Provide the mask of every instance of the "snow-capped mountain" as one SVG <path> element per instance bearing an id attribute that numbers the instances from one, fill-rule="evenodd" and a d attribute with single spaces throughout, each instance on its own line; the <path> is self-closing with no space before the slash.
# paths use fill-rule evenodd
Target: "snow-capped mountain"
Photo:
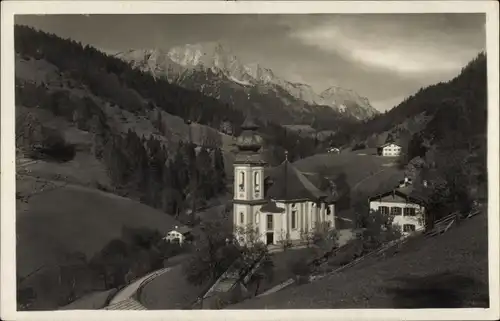
<path id="1" fill-rule="evenodd" d="M 291 82 L 276 75 L 271 69 L 264 67 L 257 63 L 243 64 L 232 51 L 219 43 L 208 42 L 206 43 L 190 44 L 174 47 L 167 51 L 159 50 L 132 50 L 116 54 L 118 58 L 128 61 L 134 67 L 150 72 L 157 77 L 166 77 L 169 81 L 191 89 L 196 89 L 214 97 L 234 102 L 234 91 L 243 91 L 248 95 L 252 92 L 255 100 L 255 95 L 265 95 L 273 97 L 274 103 L 279 100 L 281 105 L 291 109 L 289 112 L 311 113 L 309 106 L 323 106 L 330 109 L 334 112 L 352 116 L 358 119 L 364 119 L 372 116 L 378 112 L 370 104 L 366 98 L 361 97 L 353 91 L 336 87 L 329 88 L 321 94 L 317 94 L 310 85 Z M 220 94 L 227 89 L 219 86 L 230 87 L 233 93 Z M 262 100 L 262 107 L 267 104 Z"/>
<path id="2" fill-rule="evenodd" d="M 359 94 L 352 90 L 335 86 L 327 89 L 321 93 L 321 98 L 324 105 L 332 106 L 333 105 L 339 106 L 340 111 L 349 110 L 352 115 L 359 119 L 364 119 L 369 118 L 379 113 L 374 107 L 372 107 L 368 99 L 359 95 Z"/>

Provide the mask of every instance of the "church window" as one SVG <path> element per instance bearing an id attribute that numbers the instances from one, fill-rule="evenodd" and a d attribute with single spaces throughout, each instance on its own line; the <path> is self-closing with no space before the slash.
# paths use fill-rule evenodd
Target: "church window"
<path id="1" fill-rule="evenodd" d="M 272 230 L 273 228 L 273 216 L 272 214 L 268 214 L 267 217 L 267 228 L 268 230 Z"/>
<path id="2" fill-rule="evenodd" d="M 296 229 L 297 227 L 297 212 L 296 210 L 292 210 L 291 225 L 292 229 Z"/>
<path id="3" fill-rule="evenodd" d="M 244 172 L 240 172 L 240 176 L 239 189 L 240 191 L 244 191 L 245 178 L 245 174 Z"/>
<path id="4" fill-rule="evenodd" d="M 240 223 L 243 224 L 244 222 L 244 213 L 242 212 L 240 212 Z"/>
<path id="5" fill-rule="evenodd" d="M 255 192 L 258 193 L 260 192 L 260 176 L 258 172 L 255 172 L 254 174 L 255 188 Z"/>

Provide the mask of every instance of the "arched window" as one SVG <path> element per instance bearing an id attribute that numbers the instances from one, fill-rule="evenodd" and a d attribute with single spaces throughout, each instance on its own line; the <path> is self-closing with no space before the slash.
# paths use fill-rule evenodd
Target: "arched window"
<path id="1" fill-rule="evenodd" d="M 259 214 L 257 211 L 255 214 L 255 223 L 259 223 Z"/>
<path id="2" fill-rule="evenodd" d="M 254 178 L 255 192 L 258 193 L 260 192 L 260 176 L 259 172 L 255 172 L 254 174 Z"/>
<path id="3" fill-rule="evenodd" d="M 245 179 L 245 174 L 244 172 L 240 172 L 239 185 L 239 189 L 240 191 L 244 191 Z"/>
<path id="4" fill-rule="evenodd" d="M 240 212 L 240 223 L 243 224 L 244 222 L 244 213 L 242 212 Z"/>

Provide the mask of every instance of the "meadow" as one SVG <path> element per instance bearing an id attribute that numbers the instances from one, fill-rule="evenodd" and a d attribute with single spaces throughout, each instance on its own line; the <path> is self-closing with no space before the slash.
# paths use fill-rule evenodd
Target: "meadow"
<path id="1" fill-rule="evenodd" d="M 227 308 L 231 309 L 294 309 L 375 308 L 449 308 L 468 307 L 485 308 L 489 306 L 488 281 L 488 251 L 487 214 L 483 213 L 453 228 L 443 235 L 417 240 L 398 253 L 385 259 L 376 259 L 301 286 L 291 287 L 264 297 L 248 300 Z"/>

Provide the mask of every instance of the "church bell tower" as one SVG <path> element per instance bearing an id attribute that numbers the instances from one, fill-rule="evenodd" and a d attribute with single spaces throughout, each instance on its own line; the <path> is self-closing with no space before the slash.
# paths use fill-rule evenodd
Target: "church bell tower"
<path id="1" fill-rule="evenodd" d="M 235 142 L 238 149 L 234 165 L 233 225 L 235 234 L 240 242 L 244 241 L 244 236 L 237 232 L 250 227 L 257 228 L 259 216 L 258 212 L 261 206 L 265 203 L 264 196 L 264 169 L 266 165 L 261 153 L 263 139 L 257 132 L 258 127 L 250 116 L 248 117 L 241 126 L 242 132 Z"/>

